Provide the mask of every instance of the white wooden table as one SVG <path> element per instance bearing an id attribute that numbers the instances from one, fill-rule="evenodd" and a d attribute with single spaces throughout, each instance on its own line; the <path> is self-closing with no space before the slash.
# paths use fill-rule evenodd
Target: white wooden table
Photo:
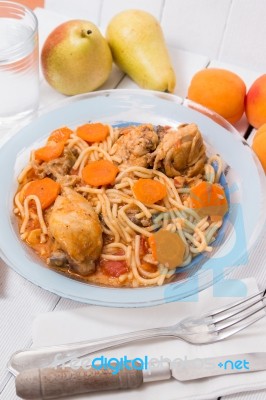
<path id="1" fill-rule="evenodd" d="M 36 11 L 40 25 L 40 47 L 42 45 L 47 33 L 64 20 L 76 18 L 88 19 L 100 26 L 104 32 L 106 26 L 111 17 L 122 9 L 137 8 L 147 10 L 156 16 L 161 22 L 173 60 L 177 78 L 176 94 L 185 98 L 188 85 L 194 73 L 201 68 L 213 66 L 226 68 L 239 74 L 249 87 L 254 80 L 266 70 L 265 38 L 266 34 L 266 0 L 74 0 L 46 0 L 46 9 L 66 16 L 56 15 L 47 21 L 40 10 Z M 0 308 L 1 312 L 0 325 L 0 400 L 16 400 L 13 378 L 6 368 L 6 364 L 11 354 L 18 349 L 28 348 L 31 344 L 31 327 L 33 319 L 40 313 L 50 311 L 81 307 L 80 303 L 61 298 L 30 283 L 8 268 L 0 259 Z M 252 252 L 248 265 L 234 272 L 232 278 L 240 278 L 255 276 L 259 284 L 266 286 L 266 275 L 264 258 L 266 245 L 266 230 Z M 130 79 L 115 68 L 104 88 L 133 88 L 137 87 Z M 65 97 L 54 91 L 42 80 L 41 85 L 41 107 L 46 107 L 63 99 Z M 266 399 L 266 391 L 223 397 L 223 400 L 259 400 Z M 244 117 L 236 126 L 243 136 L 249 127 Z"/>

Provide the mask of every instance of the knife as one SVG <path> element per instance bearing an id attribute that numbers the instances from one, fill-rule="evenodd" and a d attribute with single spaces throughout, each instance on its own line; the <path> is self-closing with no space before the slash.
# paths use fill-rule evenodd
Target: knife
<path id="1" fill-rule="evenodd" d="M 79 394 L 105 390 L 105 391 L 117 389 L 135 389 L 141 386 L 143 383 L 156 381 L 167 380 L 172 377 L 179 381 L 188 381 L 222 375 L 227 375 L 260 371 L 266 369 L 266 352 L 258 352 L 254 353 L 237 354 L 217 357 L 190 359 L 176 359 L 171 362 L 165 360 L 155 364 L 149 363 L 148 369 L 140 369 L 140 363 L 133 366 L 129 364 L 115 373 L 115 369 L 111 368 L 83 367 L 72 368 L 66 367 L 47 368 L 26 370 L 20 373 L 16 378 L 16 387 L 17 395 L 23 399 L 50 399 Z"/>

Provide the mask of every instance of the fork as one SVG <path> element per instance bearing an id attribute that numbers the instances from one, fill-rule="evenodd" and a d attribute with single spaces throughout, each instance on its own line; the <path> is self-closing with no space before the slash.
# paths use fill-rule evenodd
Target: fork
<path id="1" fill-rule="evenodd" d="M 207 344 L 216 342 L 227 338 L 237 333 L 258 321 L 266 315 L 265 312 L 261 312 L 266 306 L 263 301 L 265 297 L 266 289 L 253 295 L 222 308 L 217 309 L 199 317 L 192 317 L 184 319 L 174 325 L 170 326 L 137 331 L 83 342 L 35 348 L 23 351 L 19 351 L 13 354 L 7 366 L 10 372 L 16 375 L 25 369 L 38 368 L 55 367 L 64 365 L 69 362 L 96 352 L 120 346 L 132 342 L 161 337 L 172 337 L 181 339 L 191 344 Z"/>

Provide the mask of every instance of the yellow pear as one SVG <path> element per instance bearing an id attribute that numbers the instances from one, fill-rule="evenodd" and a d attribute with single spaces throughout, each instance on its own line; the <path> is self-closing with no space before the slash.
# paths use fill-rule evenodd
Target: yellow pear
<path id="1" fill-rule="evenodd" d="M 44 76 L 50 85 L 61 93 L 68 95 L 73 95 L 93 91 L 103 84 L 109 76 L 112 68 L 112 57 L 110 49 L 106 40 L 102 35 L 96 25 L 88 21 L 82 20 L 71 20 L 60 25 L 50 33 L 43 46 L 41 56 L 41 63 Z"/>
<path id="2" fill-rule="evenodd" d="M 168 52 L 162 30 L 158 21 L 149 13 L 139 10 L 126 10 L 113 17 L 107 28 L 106 37 L 112 52 L 113 58 L 116 64 L 126 73 L 141 87 L 147 89 L 169 92 L 173 92 L 175 87 L 175 75 Z"/>

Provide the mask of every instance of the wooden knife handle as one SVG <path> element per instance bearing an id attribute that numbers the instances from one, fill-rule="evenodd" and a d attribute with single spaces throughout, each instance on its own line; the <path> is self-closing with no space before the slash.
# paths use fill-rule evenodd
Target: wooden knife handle
<path id="1" fill-rule="evenodd" d="M 105 369 L 97 370 L 93 368 L 85 369 L 81 367 L 79 369 L 63 368 L 51 368 L 26 370 L 20 373 L 16 378 L 16 389 L 17 395 L 23 399 L 51 399 L 78 394 L 105 390 L 124 389 L 131 389 L 138 388 L 143 382 L 143 375 L 141 370 L 131 369 L 133 370 L 123 369 L 116 374 L 110 369 Z"/>

